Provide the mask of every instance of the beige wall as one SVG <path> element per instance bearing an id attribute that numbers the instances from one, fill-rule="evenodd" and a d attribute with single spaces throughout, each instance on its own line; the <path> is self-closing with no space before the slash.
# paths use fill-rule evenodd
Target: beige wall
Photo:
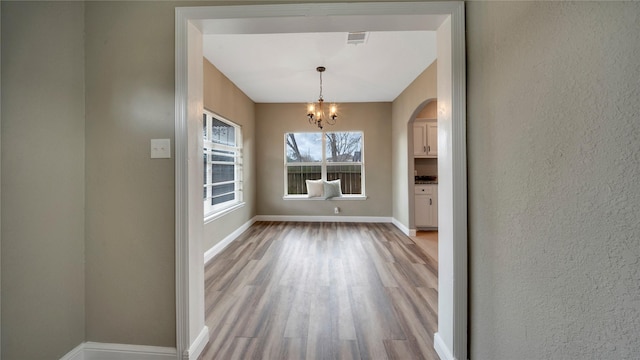
<path id="1" fill-rule="evenodd" d="M 435 100 L 428 102 L 416 116 L 416 118 L 425 119 L 437 119 L 437 100 L 433 99 Z"/>
<path id="2" fill-rule="evenodd" d="M 174 4 L 165 2 L 86 2 L 85 25 L 86 69 L 86 340 L 99 342 L 175 346 L 175 306 L 174 147 Z M 150 159 L 150 138 L 170 138 L 172 145 L 172 159 Z"/>
<path id="3" fill-rule="evenodd" d="M 289 132 L 311 132 L 319 130 L 309 123 L 305 115 L 305 104 L 256 104 L 256 118 L 257 148 L 256 158 L 257 170 L 257 214 L 262 215 L 307 215 L 330 216 L 334 214 L 333 209 L 337 206 L 341 208 L 340 216 L 391 216 L 391 142 L 390 135 L 391 103 L 344 103 L 339 105 L 340 116 L 336 125 L 324 127 L 328 131 L 341 131 L 360 130 L 364 131 L 364 153 L 367 200 L 283 200 L 284 190 L 284 133 Z"/>
<path id="4" fill-rule="evenodd" d="M 640 353 L 638 334 L 640 327 L 640 224 L 640 92 L 640 2 L 468 2 L 467 14 L 469 203 L 470 353 L 472 359 L 636 359 Z"/>
<path id="5" fill-rule="evenodd" d="M 204 58 L 204 108 L 220 115 L 242 127 L 243 149 L 243 196 L 244 206 L 224 216 L 205 224 L 203 249 L 206 251 L 254 217 L 256 213 L 255 158 L 256 148 L 254 103 L 210 62 Z"/>
<path id="6" fill-rule="evenodd" d="M 84 58 L 83 48 L 84 5 L 80 3 L 17 3 L 2 1 L 2 113 L 1 141 L 2 147 L 2 212 L 2 261 L 2 323 L 2 360 L 58 359 L 85 339 L 84 299 L 85 295 L 84 254 Z"/>
<path id="7" fill-rule="evenodd" d="M 393 200 L 393 217 L 408 228 L 413 221 L 409 219 L 409 209 L 413 204 L 412 196 L 413 192 L 408 189 L 413 182 L 413 163 L 409 164 L 410 160 L 409 154 L 413 151 L 410 147 L 409 138 L 412 133 L 408 131 L 412 125 L 408 122 L 414 119 L 425 101 L 429 99 L 437 98 L 437 62 L 434 62 L 408 86 L 394 101 L 392 105 L 392 147 L 391 151 L 393 180 L 392 188 Z"/>

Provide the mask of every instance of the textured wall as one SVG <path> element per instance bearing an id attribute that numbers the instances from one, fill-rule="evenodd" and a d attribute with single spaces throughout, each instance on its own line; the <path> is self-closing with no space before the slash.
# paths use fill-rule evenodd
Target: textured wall
<path id="1" fill-rule="evenodd" d="M 243 196 L 244 206 L 222 217 L 205 224 L 203 249 L 206 251 L 251 219 L 256 213 L 255 156 L 256 150 L 254 103 L 213 65 L 205 58 L 204 63 L 204 86 L 203 99 L 205 108 L 234 122 L 242 127 L 243 149 Z"/>
<path id="2" fill-rule="evenodd" d="M 469 2 L 467 10 L 468 94 L 470 332 L 471 358 L 479 359 L 637 359 L 640 352 L 640 221 L 640 37 L 640 3 L 624 2 L 534 2 Z"/>
<path id="3" fill-rule="evenodd" d="M 84 7 L 83 3 L 43 3 L 2 1 L 2 125 L 1 129 L 2 159 L 2 262 L 2 358 L 6 360 L 57 359 L 84 340 L 84 78 L 83 19 Z"/>
<path id="4" fill-rule="evenodd" d="M 175 346 L 175 304 L 174 149 L 174 5 L 166 2 L 87 2 L 85 15 L 86 63 L 86 329 L 88 341 L 167 346 Z M 172 146 L 172 159 L 150 159 L 150 140 L 154 138 L 170 138 Z"/>
<path id="5" fill-rule="evenodd" d="M 284 190 L 284 133 L 293 131 L 304 132 L 315 132 L 318 128 L 309 124 L 305 115 L 305 104 L 256 104 L 256 133 L 261 135 L 257 138 L 256 162 L 257 166 L 257 214 L 262 215 L 305 215 L 332 216 L 334 207 L 338 205 L 342 210 L 340 216 L 378 216 L 387 217 L 391 216 L 391 149 L 390 129 L 391 125 L 391 103 L 344 103 L 339 105 L 340 116 L 336 125 L 324 127 L 329 131 L 364 131 L 364 155 L 366 190 L 367 200 L 339 200 L 329 201 L 307 200 L 283 200 Z"/>

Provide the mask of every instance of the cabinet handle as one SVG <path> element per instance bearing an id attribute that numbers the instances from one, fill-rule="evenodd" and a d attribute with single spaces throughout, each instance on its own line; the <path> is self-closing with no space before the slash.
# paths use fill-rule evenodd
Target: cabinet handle
<path id="1" fill-rule="evenodd" d="M 427 152 L 426 146 L 423 146 L 424 150 L 422 151 Z"/>
<path id="2" fill-rule="evenodd" d="M 430 146 L 428 146 L 428 150 L 426 151 L 430 152 Z"/>
<path id="3" fill-rule="evenodd" d="M 429 201 L 429 205 L 432 205 L 432 200 L 430 197 Z"/>

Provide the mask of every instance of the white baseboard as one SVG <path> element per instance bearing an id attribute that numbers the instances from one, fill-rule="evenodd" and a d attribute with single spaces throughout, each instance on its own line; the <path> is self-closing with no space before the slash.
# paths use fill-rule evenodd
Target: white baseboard
<path id="1" fill-rule="evenodd" d="M 176 348 L 138 345 L 120 344 L 89 342 L 84 342 L 65 355 L 59 360 L 175 360 L 177 356 Z"/>
<path id="2" fill-rule="evenodd" d="M 352 222 L 375 223 L 392 223 L 391 217 L 356 216 L 308 216 L 286 215 L 259 215 L 255 217 L 256 221 L 278 221 L 301 222 Z"/>
<path id="3" fill-rule="evenodd" d="M 415 236 L 415 230 L 413 231 L 413 235 L 411 235 L 411 233 L 410 229 L 403 224 L 398 220 L 394 218 L 392 218 L 392 224 L 394 225 L 406 235 L 409 236 Z"/>
<path id="4" fill-rule="evenodd" d="M 456 360 L 453 355 L 451 351 L 444 342 L 442 338 L 440 337 L 439 333 L 435 333 L 434 338 L 434 348 L 436 351 L 441 360 Z"/>
<path id="5" fill-rule="evenodd" d="M 183 357 L 185 359 L 196 360 L 200 355 L 209 341 L 209 330 L 207 326 L 204 326 L 200 333 L 196 339 L 191 345 Z"/>
<path id="6" fill-rule="evenodd" d="M 84 351 L 84 343 L 81 343 L 69 352 L 59 359 L 62 360 L 85 360 Z"/>
<path id="7" fill-rule="evenodd" d="M 241 226 L 205 252 L 204 257 L 204 262 L 205 264 L 210 261 L 213 257 L 219 253 L 241 234 L 245 231 L 256 221 L 256 217 L 254 217 Z"/>

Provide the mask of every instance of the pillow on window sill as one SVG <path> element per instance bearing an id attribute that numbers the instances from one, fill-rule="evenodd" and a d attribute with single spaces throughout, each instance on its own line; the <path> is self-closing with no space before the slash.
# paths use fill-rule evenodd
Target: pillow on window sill
<path id="1" fill-rule="evenodd" d="M 325 181 L 323 185 L 325 199 L 329 199 L 335 197 L 340 197 L 342 196 L 341 189 L 341 184 L 340 179 L 336 179 L 338 180 L 329 181 Z"/>
<path id="2" fill-rule="evenodd" d="M 307 193 L 309 198 L 316 197 L 322 197 L 323 195 L 323 181 L 321 180 L 306 180 Z"/>

